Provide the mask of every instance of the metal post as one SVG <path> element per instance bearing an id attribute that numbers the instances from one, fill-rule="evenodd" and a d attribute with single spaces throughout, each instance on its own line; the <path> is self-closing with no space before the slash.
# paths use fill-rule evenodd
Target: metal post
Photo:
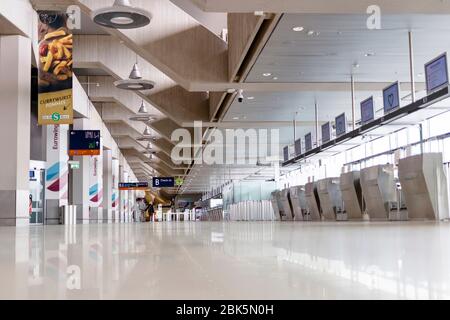
<path id="1" fill-rule="evenodd" d="M 352 129 L 355 130 L 356 128 L 356 111 L 355 92 L 355 87 L 354 76 L 352 72 L 351 79 L 351 88 L 352 106 Z"/>
<path id="2" fill-rule="evenodd" d="M 408 32 L 409 44 L 409 49 L 410 67 L 410 71 L 411 91 L 411 95 L 412 103 L 414 103 L 416 99 L 415 92 L 416 94 L 415 84 L 415 80 L 414 61 L 413 40 L 412 31 L 410 31 Z"/>
<path id="3" fill-rule="evenodd" d="M 320 146 L 319 145 L 319 120 L 318 111 L 318 107 L 317 98 L 315 101 L 315 131 L 316 143 L 316 147 Z"/>
<path id="4" fill-rule="evenodd" d="M 293 125 L 294 140 L 294 144 L 295 144 L 296 138 L 296 117 L 297 113 L 294 114 Z"/>

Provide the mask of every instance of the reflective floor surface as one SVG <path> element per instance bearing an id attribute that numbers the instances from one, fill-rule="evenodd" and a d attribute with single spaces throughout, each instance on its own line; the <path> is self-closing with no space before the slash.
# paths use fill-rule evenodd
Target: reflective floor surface
<path id="1" fill-rule="evenodd" d="M 450 299 L 450 223 L 391 223 L 387 222 L 323 223 L 279 222 L 244 223 L 173 222 L 165 223 L 56 226 L 21 228 L 0 228 L 0 299 Z"/>

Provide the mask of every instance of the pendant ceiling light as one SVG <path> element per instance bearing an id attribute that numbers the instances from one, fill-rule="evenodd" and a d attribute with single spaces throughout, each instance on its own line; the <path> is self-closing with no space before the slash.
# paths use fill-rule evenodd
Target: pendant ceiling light
<path id="1" fill-rule="evenodd" d="M 147 125 L 143 133 L 143 136 L 151 136 L 151 134 L 150 129 Z"/>
<path id="2" fill-rule="evenodd" d="M 151 142 L 149 141 L 146 148 L 148 150 L 152 150 L 153 148 Z"/>
<path id="3" fill-rule="evenodd" d="M 138 112 L 140 114 L 147 114 L 148 112 L 148 111 L 144 102 L 144 100 L 142 100 L 141 106 Z"/>
<path id="4" fill-rule="evenodd" d="M 129 77 L 129 79 L 116 81 L 114 84 L 117 88 L 125 90 L 130 90 L 134 91 L 147 90 L 153 89 L 155 85 L 155 83 L 151 81 L 142 79 L 142 78 L 137 62 L 134 65 Z"/>
<path id="5" fill-rule="evenodd" d="M 151 22 L 152 16 L 149 12 L 143 9 L 132 6 L 129 0 L 115 0 L 113 6 L 100 9 L 92 12 L 92 18 L 95 23 L 101 26 L 109 28 L 120 29 L 134 29 L 143 27 L 147 25 Z"/>

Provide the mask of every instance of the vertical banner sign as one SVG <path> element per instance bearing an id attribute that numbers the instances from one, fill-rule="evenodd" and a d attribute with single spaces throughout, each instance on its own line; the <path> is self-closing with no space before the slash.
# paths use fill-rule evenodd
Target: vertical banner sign
<path id="1" fill-rule="evenodd" d="M 39 11 L 39 26 L 38 30 L 39 34 L 38 88 L 39 96 L 38 121 L 39 125 L 73 124 L 73 101 L 72 90 L 73 86 L 72 77 L 73 59 L 72 55 L 73 49 L 73 41 L 72 34 L 67 25 L 67 14 L 47 11 Z"/>

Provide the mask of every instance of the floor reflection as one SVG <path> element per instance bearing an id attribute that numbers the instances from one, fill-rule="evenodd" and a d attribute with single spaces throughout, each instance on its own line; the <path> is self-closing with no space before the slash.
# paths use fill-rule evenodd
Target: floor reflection
<path id="1" fill-rule="evenodd" d="M 0 298 L 43 299 L 345 299 L 450 299 L 450 229 L 447 223 L 306 223 L 297 222 L 230 223 L 180 223 L 87 225 L 16 228 L 0 228 Z"/>

